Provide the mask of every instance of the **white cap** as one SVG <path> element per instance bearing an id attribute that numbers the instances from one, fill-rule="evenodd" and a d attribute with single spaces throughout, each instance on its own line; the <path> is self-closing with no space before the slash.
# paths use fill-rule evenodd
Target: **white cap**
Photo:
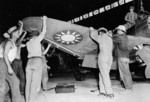
<path id="1" fill-rule="evenodd" d="M 13 31 L 17 29 L 17 28 L 18 27 L 14 26 L 12 27 L 7 31 L 9 34 L 13 32 Z"/>
<path id="2" fill-rule="evenodd" d="M 115 29 L 119 30 L 123 30 L 122 31 L 126 32 L 126 27 L 124 25 L 120 25 Z"/>

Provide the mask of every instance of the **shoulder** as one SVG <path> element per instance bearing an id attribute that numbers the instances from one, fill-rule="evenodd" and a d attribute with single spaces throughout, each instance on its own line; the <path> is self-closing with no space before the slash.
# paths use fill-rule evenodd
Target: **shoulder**
<path id="1" fill-rule="evenodd" d="M 126 16 L 130 15 L 130 13 L 129 11 L 126 15 Z"/>
<path id="2" fill-rule="evenodd" d="M 13 42 L 11 40 L 7 40 L 3 43 L 5 43 L 5 46 L 12 47 L 14 46 Z"/>

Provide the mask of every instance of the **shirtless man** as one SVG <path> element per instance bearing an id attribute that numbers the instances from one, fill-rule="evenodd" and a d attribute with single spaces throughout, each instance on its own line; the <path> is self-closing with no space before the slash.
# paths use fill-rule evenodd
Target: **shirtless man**
<path id="1" fill-rule="evenodd" d="M 4 102 L 4 98 L 6 93 L 5 91 L 7 90 L 6 87 L 6 79 L 7 81 L 8 82 L 11 89 L 12 101 L 13 102 L 24 102 L 23 98 L 21 96 L 19 86 L 19 81 L 15 74 L 14 74 L 11 64 L 14 59 L 15 59 L 17 51 L 16 42 L 19 37 L 19 32 L 18 34 L 19 30 L 15 27 L 12 27 L 12 28 L 8 30 L 11 31 L 10 37 L 11 38 L 3 42 L 2 43 L 1 48 L 3 49 L 1 53 L 0 54 L 0 66 L 1 64 L 0 69 L 0 102 Z"/>
<path id="2" fill-rule="evenodd" d="M 20 80 L 20 89 L 22 94 L 24 94 L 25 84 L 25 75 L 23 70 L 21 58 L 20 53 L 22 45 L 22 41 L 24 38 L 26 34 L 26 33 L 23 29 L 23 22 L 21 21 L 19 21 L 19 25 L 18 32 L 19 36 L 22 36 L 17 40 L 16 44 L 17 48 L 17 52 L 16 56 L 11 65 L 13 69 L 14 72 Z M 7 33 L 4 33 L 4 37 L 10 39 L 10 35 L 9 35 L 15 27 L 13 27 L 9 29 Z"/>
<path id="3" fill-rule="evenodd" d="M 137 13 L 134 12 L 134 7 L 132 5 L 130 8 L 130 12 L 128 12 L 125 16 L 125 21 L 127 21 L 126 25 L 125 23 L 126 29 L 128 29 L 134 25 L 135 25 L 137 18 Z"/>

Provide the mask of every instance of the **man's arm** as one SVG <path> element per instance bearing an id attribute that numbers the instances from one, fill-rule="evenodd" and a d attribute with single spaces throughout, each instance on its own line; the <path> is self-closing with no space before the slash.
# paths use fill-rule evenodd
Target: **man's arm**
<path id="1" fill-rule="evenodd" d="M 125 16 L 125 21 L 131 22 L 130 21 L 128 18 L 129 14 L 128 12 Z"/>
<path id="2" fill-rule="evenodd" d="M 49 43 L 47 47 L 43 53 L 44 56 L 48 51 L 52 44 Z"/>
<path id="3" fill-rule="evenodd" d="M 23 22 L 19 20 L 19 29 L 18 27 L 19 37 L 23 32 Z"/>
<path id="4" fill-rule="evenodd" d="M 16 45 L 19 46 L 22 42 L 27 33 L 28 32 L 24 31 L 23 34 L 19 40 Z"/>
<path id="5" fill-rule="evenodd" d="M 11 74 L 13 74 L 14 73 L 8 58 L 8 54 L 10 50 L 11 48 L 12 50 L 13 45 L 11 41 L 10 41 L 6 42 L 6 43 L 4 47 L 4 53 L 3 51 L 4 59 L 4 60 L 6 64 L 8 69 L 8 73 Z"/>
<path id="6" fill-rule="evenodd" d="M 98 42 L 98 33 L 95 29 L 94 31 L 94 28 L 90 27 L 90 37 L 97 42 Z"/>
<path id="7" fill-rule="evenodd" d="M 47 17 L 45 16 L 42 17 L 43 23 L 43 27 L 42 31 L 38 37 L 36 38 L 39 39 L 41 42 L 45 36 L 46 30 L 46 23 Z"/>

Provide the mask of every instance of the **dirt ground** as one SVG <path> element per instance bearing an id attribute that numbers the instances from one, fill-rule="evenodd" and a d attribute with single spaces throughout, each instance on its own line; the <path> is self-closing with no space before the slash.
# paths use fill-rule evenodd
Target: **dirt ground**
<path id="1" fill-rule="evenodd" d="M 98 82 L 97 78 L 90 75 L 87 76 L 85 81 L 76 81 L 73 74 L 72 73 L 68 73 L 62 74 L 62 73 L 57 76 L 50 78 L 48 83 L 48 87 L 53 89 L 48 91 L 44 92 L 38 97 L 38 101 L 36 102 L 150 102 L 150 80 L 138 79 L 135 80 L 137 81 L 134 81 L 133 91 L 125 91 L 121 86 L 119 81 L 115 78 L 111 78 L 113 90 L 114 90 L 115 97 L 114 99 L 110 99 L 100 96 L 99 97 L 99 92 L 97 87 L 98 85 L 97 80 Z M 75 86 L 75 92 L 73 93 L 57 93 L 55 92 L 55 88 L 58 83 L 64 83 L 71 84 Z M 95 92 L 91 92 L 91 90 L 95 90 Z"/>

